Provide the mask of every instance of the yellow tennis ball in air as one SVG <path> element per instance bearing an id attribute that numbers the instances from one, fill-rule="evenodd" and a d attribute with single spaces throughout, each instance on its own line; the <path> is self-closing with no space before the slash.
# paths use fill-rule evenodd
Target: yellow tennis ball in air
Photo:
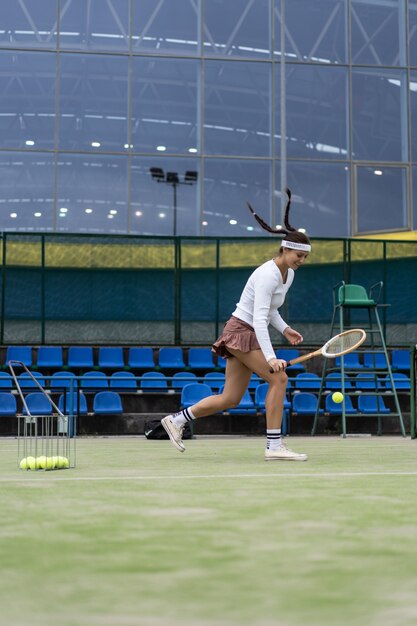
<path id="1" fill-rule="evenodd" d="M 340 392 L 334 392 L 332 395 L 332 400 L 336 403 L 341 403 L 344 399 L 344 397 L 342 393 Z"/>

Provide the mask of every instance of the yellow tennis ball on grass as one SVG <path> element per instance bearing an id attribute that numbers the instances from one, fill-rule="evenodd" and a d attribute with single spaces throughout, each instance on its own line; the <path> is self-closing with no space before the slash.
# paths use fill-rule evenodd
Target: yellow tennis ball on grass
<path id="1" fill-rule="evenodd" d="M 28 456 L 26 460 L 28 468 L 32 470 L 38 469 L 37 468 L 37 463 L 35 457 L 31 456 Z"/>
<path id="2" fill-rule="evenodd" d="M 28 466 L 27 458 L 23 458 L 20 462 L 20 468 L 25 470 L 29 469 L 29 464 Z"/>
<path id="3" fill-rule="evenodd" d="M 69 462 L 67 457 L 62 456 L 58 456 L 57 465 L 57 467 L 61 469 L 64 468 L 68 468 L 69 466 Z"/>
<path id="4" fill-rule="evenodd" d="M 36 458 L 37 467 L 44 469 L 46 468 L 47 461 L 47 457 L 44 455 L 42 455 Z"/>
<path id="5" fill-rule="evenodd" d="M 46 463 L 45 468 L 48 469 L 52 469 L 53 467 L 52 457 L 47 457 L 46 459 Z"/>
<path id="6" fill-rule="evenodd" d="M 332 399 L 335 403 L 339 403 L 343 402 L 344 398 L 343 394 L 340 392 L 334 392 L 332 395 Z"/>

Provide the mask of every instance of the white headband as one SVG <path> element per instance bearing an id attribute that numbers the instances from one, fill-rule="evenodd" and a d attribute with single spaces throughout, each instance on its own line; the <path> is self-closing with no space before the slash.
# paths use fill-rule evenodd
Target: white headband
<path id="1" fill-rule="evenodd" d="M 310 252 L 311 250 L 311 245 L 293 242 L 286 240 L 282 240 L 281 245 L 283 247 L 289 248 L 291 249 L 300 250 L 306 252 Z"/>

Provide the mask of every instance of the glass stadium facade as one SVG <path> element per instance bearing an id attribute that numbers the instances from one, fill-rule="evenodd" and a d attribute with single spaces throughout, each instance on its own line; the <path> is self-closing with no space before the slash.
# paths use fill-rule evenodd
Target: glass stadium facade
<path id="1" fill-rule="evenodd" d="M 260 236 L 260 231 L 244 205 L 249 200 L 271 224 L 281 223 L 283 201 L 280 191 L 287 183 L 294 193 L 292 221 L 313 236 L 336 237 L 417 229 L 417 0 L 20 0 L 1 9 L 0 32 L 0 204 L 0 231 L 58 232 L 203 236 Z"/>

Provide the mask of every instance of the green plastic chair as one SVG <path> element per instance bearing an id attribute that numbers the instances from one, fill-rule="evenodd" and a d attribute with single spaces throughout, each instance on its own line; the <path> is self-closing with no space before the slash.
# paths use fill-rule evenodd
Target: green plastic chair
<path id="1" fill-rule="evenodd" d="M 338 300 L 339 304 L 346 306 L 366 307 L 371 306 L 375 306 L 375 300 L 369 297 L 364 287 L 360 285 L 354 284 L 346 284 L 340 286 L 338 292 Z"/>

